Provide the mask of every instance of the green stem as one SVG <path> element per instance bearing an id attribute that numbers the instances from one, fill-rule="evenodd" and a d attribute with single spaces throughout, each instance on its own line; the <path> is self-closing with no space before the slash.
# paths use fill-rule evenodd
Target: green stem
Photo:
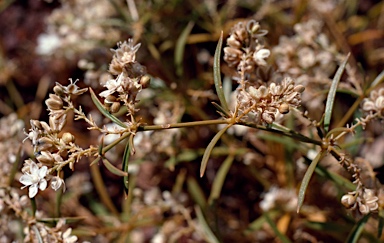
<path id="1" fill-rule="evenodd" d="M 212 125 L 224 124 L 228 124 L 230 123 L 232 119 L 226 119 L 222 120 L 214 120 L 200 121 L 181 123 L 168 124 L 156 125 L 148 125 L 140 126 L 137 131 L 159 130 L 170 129 L 174 128 L 191 127 L 197 126 Z"/>

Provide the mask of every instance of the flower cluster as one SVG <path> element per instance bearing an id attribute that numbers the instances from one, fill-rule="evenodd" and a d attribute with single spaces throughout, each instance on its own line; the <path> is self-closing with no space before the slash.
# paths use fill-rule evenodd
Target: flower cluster
<path id="1" fill-rule="evenodd" d="M 282 80 L 281 84 L 272 83 L 267 87 L 263 85 L 257 88 L 251 86 L 244 90 L 240 90 L 238 94 L 238 108 L 240 113 L 247 114 L 247 118 L 252 120 L 257 123 L 270 124 L 274 122 L 278 114 L 287 114 L 291 107 L 299 107 L 301 99 L 300 96 L 304 90 L 304 86 L 300 85 L 295 86 L 293 80 L 287 77 Z"/>
<path id="2" fill-rule="evenodd" d="M 23 154 L 23 150 L 20 144 L 22 140 L 23 133 L 22 131 L 24 127 L 24 122 L 17 117 L 16 113 L 11 113 L 10 115 L 2 117 L 0 120 L 0 127 L 5 129 L 0 129 L 0 185 L 7 185 L 9 182 L 9 177 L 11 173 L 12 167 L 14 166 L 18 156 Z"/>
<path id="3" fill-rule="evenodd" d="M 31 139 L 38 164 L 31 160 L 26 160 L 22 169 L 24 175 L 20 177 L 20 181 L 25 187 L 29 187 L 29 197 L 33 198 L 37 194 L 38 189 L 45 190 L 47 186 L 47 180 L 51 180 L 51 189 L 58 190 L 64 183 L 59 173 L 65 165 L 69 164 L 70 168 L 73 169 L 75 163 L 86 153 L 74 143 L 75 138 L 70 132 L 62 132 L 67 120 L 67 113 L 74 109 L 77 114 L 82 115 L 81 110 L 75 109 L 71 101 L 71 95 L 80 95 L 87 91 L 87 88 L 81 89 L 71 80 L 70 84 L 67 87 L 57 83 L 54 89 L 55 94 L 50 94 L 49 97 L 45 102 L 48 108 L 49 114 L 49 124 L 43 121 L 33 120 L 30 121 L 31 127 L 27 135 L 27 139 Z M 49 175 L 56 170 L 58 174 L 57 176 Z"/>
<path id="4" fill-rule="evenodd" d="M 264 48 L 264 46 L 261 41 L 261 37 L 267 34 L 267 30 L 262 30 L 260 24 L 253 20 L 237 23 L 233 28 L 230 35 L 227 40 L 227 44 L 228 46 L 224 48 L 224 59 L 230 67 L 236 67 L 238 70 L 243 69 L 249 73 L 255 70 L 259 66 L 266 66 L 266 62 L 265 59 L 269 57 L 270 51 Z"/>
<path id="5" fill-rule="evenodd" d="M 304 90 L 304 86 L 295 84 L 293 79 L 289 77 L 283 78 L 280 83 L 272 81 L 279 78 L 269 77 L 271 75 L 264 73 L 259 67 L 268 65 L 265 59 L 269 57 L 270 51 L 261 44 L 261 39 L 267 32 L 261 29 L 260 24 L 253 20 L 245 22 L 240 22 L 233 27 L 231 34 L 227 40 L 228 46 L 224 48 L 224 59 L 230 67 L 236 67 L 238 75 L 233 78 L 239 83 L 237 90 L 237 109 L 242 121 L 252 121 L 258 124 L 270 124 L 274 122 L 278 114 L 284 114 L 288 113 L 291 107 L 299 107 L 301 100 L 301 94 Z"/>
<path id="6" fill-rule="evenodd" d="M 384 88 L 382 88 L 377 91 L 375 90 L 371 92 L 369 98 L 365 98 L 363 101 L 362 106 L 363 111 L 369 113 L 373 114 L 377 114 L 378 116 L 383 117 L 384 115 Z"/>
<path id="7" fill-rule="evenodd" d="M 47 18 L 47 33 L 40 35 L 38 39 L 37 53 L 44 55 L 60 54 L 66 57 L 70 57 L 75 54 L 82 53 L 93 49 L 101 44 L 113 45 L 120 37 L 120 31 L 107 25 L 101 25 L 113 17 L 116 13 L 112 4 L 107 1 L 101 0 L 77 0 L 73 1 L 61 1 L 61 7 L 54 10 L 51 15 Z"/>
<path id="8" fill-rule="evenodd" d="M 377 211 L 379 207 L 378 202 L 378 197 L 377 197 L 372 189 L 367 189 L 363 188 L 362 190 L 356 191 L 351 192 L 345 195 L 341 198 L 341 202 L 346 208 L 350 209 L 354 209 L 358 208 L 359 212 L 365 215 L 371 212 L 375 212 Z"/>
<path id="9" fill-rule="evenodd" d="M 329 39 L 323 31 L 323 22 L 312 17 L 310 20 L 295 24 L 294 29 L 296 35 L 290 36 L 281 36 L 279 40 L 279 44 L 272 49 L 272 54 L 276 63 L 278 70 L 291 76 L 296 79 L 297 83 L 305 86 L 306 90 L 302 98 L 306 106 L 309 111 L 322 109 L 325 95 L 321 95 L 321 91 L 328 88 L 331 83 L 331 77 L 334 73 L 338 63 L 342 57 L 337 51 L 336 47 Z M 339 84 L 342 86 L 346 84 Z"/>
<path id="10" fill-rule="evenodd" d="M 140 47 L 140 44 L 133 45 L 133 39 L 128 39 L 130 40 L 118 43 L 118 48 L 114 51 L 114 55 L 110 65 L 109 70 L 112 75 L 118 75 L 116 79 L 108 80 L 104 86 L 108 89 L 98 94 L 105 98 L 104 103 L 106 107 L 113 113 L 119 110 L 122 102 L 128 109 L 128 115 L 132 115 L 136 112 L 135 106 L 137 94 L 143 89 L 147 88 L 149 86 L 150 78 L 146 74 L 146 68 L 139 63 L 135 61 L 136 53 Z"/>

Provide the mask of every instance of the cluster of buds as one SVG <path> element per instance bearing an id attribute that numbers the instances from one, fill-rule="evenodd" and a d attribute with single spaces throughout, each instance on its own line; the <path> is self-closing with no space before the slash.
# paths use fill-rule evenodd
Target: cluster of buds
<path id="1" fill-rule="evenodd" d="M 378 202 L 378 198 L 375 194 L 373 190 L 371 189 L 370 189 L 363 188 L 358 191 L 349 192 L 349 193 L 345 195 L 341 198 L 341 202 L 346 208 L 354 210 L 354 209 L 358 208 L 359 212 L 365 215 L 371 212 L 375 212 L 377 211 L 379 207 Z"/>
<path id="2" fill-rule="evenodd" d="M 293 79 L 287 77 L 282 80 L 281 84 L 272 83 L 267 87 L 263 85 L 257 88 L 251 86 L 244 90 L 240 90 L 237 98 L 239 111 L 247 117 L 252 119 L 255 123 L 270 124 L 274 122 L 278 113 L 283 114 L 287 114 L 291 107 L 299 107 L 301 99 L 300 96 L 305 88 L 301 85 L 294 85 Z"/>
<path id="3" fill-rule="evenodd" d="M 230 67 L 235 67 L 239 70 L 243 70 L 248 73 L 252 72 L 259 66 L 266 66 L 266 62 L 265 59 L 269 57 L 270 51 L 264 48 L 264 46 L 261 42 L 261 37 L 267 34 L 267 30 L 262 30 L 260 24 L 253 20 L 237 23 L 233 28 L 230 35 L 227 40 L 227 44 L 228 46 L 224 48 L 224 59 Z"/>
<path id="4" fill-rule="evenodd" d="M 112 112 L 117 112 L 120 108 L 121 104 L 124 104 L 128 109 L 128 114 L 132 114 L 136 111 L 135 106 L 137 94 L 143 89 L 147 88 L 149 86 L 150 78 L 147 74 L 146 68 L 139 63 L 135 61 L 137 52 L 141 44 L 134 45 L 132 38 L 127 41 L 121 42 L 118 43 L 118 49 L 114 50 L 114 55 L 109 68 L 109 72 L 113 75 L 117 75 L 117 79 L 108 80 L 104 86 L 108 89 L 98 94 L 105 99 L 104 104 L 107 109 Z"/>
<path id="5" fill-rule="evenodd" d="M 370 93 L 370 97 L 364 99 L 362 108 L 365 112 L 373 114 L 377 114 L 378 116 L 383 117 L 384 115 L 384 88 L 382 88 L 377 91 L 375 90 Z"/>

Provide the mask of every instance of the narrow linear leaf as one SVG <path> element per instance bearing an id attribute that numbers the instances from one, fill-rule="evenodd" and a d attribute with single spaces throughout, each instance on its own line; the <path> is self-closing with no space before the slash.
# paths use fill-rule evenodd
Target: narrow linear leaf
<path id="1" fill-rule="evenodd" d="M 201 225 L 207 237 L 208 242 L 213 243 L 218 243 L 220 242 L 212 231 L 208 224 L 200 207 L 196 206 L 195 208 L 196 214 L 199 224 L 200 225 Z"/>
<path id="2" fill-rule="evenodd" d="M 263 214 L 266 220 L 266 221 L 272 229 L 277 237 L 279 238 L 281 242 L 286 243 L 291 243 L 291 241 L 286 237 L 288 236 L 286 236 L 279 231 L 276 225 L 271 219 L 268 214 L 269 213 L 265 213 Z"/>
<path id="3" fill-rule="evenodd" d="M 177 41 L 175 49 L 175 59 L 176 73 L 178 76 L 182 76 L 183 72 L 183 60 L 185 47 L 187 39 L 194 25 L 194 23 L 193 22 L 189 22 L 188 24 L 181 34 Z"/>
<path id="4" fill-rule="evenodd" d="M 86 217 L 54 217 L 52 218 L 44 218 L 36 219 L 37 222 L 40 222 L 48 224 L 57 224 L 59 221 L 64 219 L 66 223 L 75 223 L 86 219 Z"/>
<path id="5" fill-rule="evenodd" d="M 364 229 L 364 227 L 371 215 L 370 214 L 366 214 L 361 220 L 359 220 L 353 228 L 348 237 L 346 241 L 346 243 L 357 243 Z"/>
<path id="6" fill-rule="evenodd" d="M 124 123 L 107 111 L 97 97 L 92 89 L 93 88 L 89 88 L 91 94 L 91 98 L 93 102 L 98 109 L 103 115 L 111 120 L 122 127 L 126 128 L 127 127 Z"/>
<path id="7" fill-rule="evenodd" d="M 113 165 L 105 158 L 102 159 L 102 160 L 105 167 L 112 173 L 118 176 L 128 176 L 128 173 L 117 168 Z"/>
<path id="8" fill-rule="evenodd" d="M 123 171 L 127 173 L 127 175 L 123 177 L 123 182 L 125 189 L 126 193 L 127 192 L 129 188 L 128 181 L 128 171 L 129 159 L 131 152 L 131 147 L 129 142 L 127 142 L 126 145 L 123 156 L 123 162 L 122 167 Z M 129 135 L 132 136 L 133 136 L 133 134 Z"/>
<path id="9" fill-rule="evenodd" d="M 213 70 L 214 80 L 216 92 L 220 101 L 221 106 L 225 112 L 224 114 L 228 115 L 229 114 L 229 110 L 228 105 L 226 101 L 221 80 L 220 60 L 222 44 L 223 40 L 223 32 L 221 32 L 220 38 L 216 48 L 214 57 Z"/>
<path id="10" fill-rule="evenodd" d="M 109 209 L 111 213 L 115 216 L 116 216 L 120 215 L 114 204 L 108 192 L 105 184 L 103 180 L 102 176 L 100 172 L 100 167 L 98 166 L 90 166 L 93 183 L 94 185 L 96 190 L 100 197 L 101 202 L 103 203 L 102 205 Z"/>
<path id="11" fill-rule="evenodd" d="M 266 219 L 265 214 L 262 214 L 261 216 L 249 224 L 247 228 L 244 232 L 246 235 L 261 229 L 265 223 L 266 221 Z M 272 210 L 268 212 L 268 217 L 272 220 L 276 219 L 280 214 L 280 212 L 276 210 Z"/>
<path id="12" fill-rule="evenodd" d="M 233 162 L 234 158 L 234 156 L 233 155 L 229 155 L 225 160 L 221 166 L 215 177 L 212 187 L 210 197 L 209 196 L 208 202 L 211 206 L 213 202 L 213 201 L 219 198 L 225 179 L 228 172 Z"/>
<path id="13" fill-rule="evenodd" d="M 321 159 L 325 153 L 322 151 L 317 154 L 317 155 L 313 160 L 309 166 L 303 178 L 300 188 L 298 196 L 298 199 L 297 212 L 298 214 L 303 203 L 306 191 L 307 188 L 313 173 L 315 170 L 318 163 Z"/>
<path id="14" fill-rule="evenodd" d="M 223 129 L 218 132 L 210 142 L 205 151 L 202 160 L 200 170 L 200 176 L 202 177 L 204 174 L 208 161 L 210 155 L 213 149 L 217 142 L 220 138 L 226 131 L 228 128 L 232 126 L 232 124 L 229 124 Z"/>
<path id="15" fill-rule="evenodd" d="M 98 163 L 100 159 L 100 157 L 98 157 L 90 163 L 90 166 L 92 166 Z"/>
<path id="16" fill-rule="evenodd" d="M 217 110 L 218 113 L 222 116 L 226 117 L 230 117 L 230 115 L 225 111 L 223 107 L 222 107 L 218 104 L 214 102 L 210 102 L 213 104 L 211 105 L 214 105 Z"/>
<path id="17" fill-rule="evenodd" d="M 333 107 L 337 89 L 340 80 L 346 66 L 350 53 L 349 53 L 341 65 L 338 69 L 334 77 L 328 94 L 327 99 L 325 110 L 324 123 L 324 129 L 327 134 L 328 131 L 330 126 L 330 122 L 332 114 Z"/>
<path id="18" fill-rule="evenodd" d="M 188 177 L 187 182 L 187 186 L 189 194 L 199 207 L 205 209 L 207 206 L 207 201 L 206 199 L 203 191 L 195 179 L 196 178 L 190 177 Z"/>
<path id="19" fill-rule="evenodd" d="M 384 69 L 374 80 L 371 84 L 369 89 L 371 90 L 373 89 L 379 84 L 384 81 Z"/>
<path id="20" fill-rule="evenodd" d="M 103 152 L 104 140 L 104 135 L 101 139 L 101 140 L 98 150 L 98 154 L 101 156 L 103 156 Z"/>
<path id="21" fill-rule="evenodd" d="M 40 233 L 37 227 L 35 226 L 37 225 L 33 225 L 32 228 L 36 236 L 38 243 L 44 243 Z"/>

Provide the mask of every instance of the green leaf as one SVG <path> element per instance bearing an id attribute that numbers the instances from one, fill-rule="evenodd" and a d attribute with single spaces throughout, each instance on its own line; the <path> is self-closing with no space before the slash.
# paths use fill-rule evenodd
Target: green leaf
<path id="1" fill-rule="evenodd" d="M 129 159 L 131 152 L 131 143 L 127 141 L 123 156 L 123 162 L 122 167 L 123 171 L 127 173 L 127 175 L 123 177 L 123 182 L 125 189 L 126 193 L 127 192 L 129 188 L 128 181 L 128 171 Z M 135 135 L 131 134 L 130 137 L 132 137 Z"/>
<path id="2" fill-rule="evenodd" d="M 210 155 L 213 149 L 217 142 L 220 138 L 226 131 L 228 128 L 232 126 L 232 124 L 229 124 L 223 129 L 218 132 L 210 142 L 205 151 L 202 160 L 200 170 L 200 176 L 202 177 L 204 174 L 208 161 Z"/>
<path id="3" fill-rule="evenodd" d="M 364 227 L 368 220 L 370 216 L 370 214 L 366 214 L 361 220 L 360 219 L 357 223 L 353 228 L 346 241 L 348 243 L 354 243 L 358 242 L 359 239 L 364 229 Z"/>
<path id="4" fill-rule="evenodd" d="M 118 176 L 128 176 L 128 173 L 125 171 L 123 171 L 117 168 L 113 165 L 105 158 L 102 159 L 103 163 L 108 170 L 112 173 Z"/>
<path id="5" fill-rule="evenodd" d="M 275 224 L 269 216 L 267 212 L 263 214 L 266 220 L 266 221 L 270 226 L 274 232 L 276 236 L 280 239 L 281 242 L 286 243 L 291 243 L 291 241 L 286 237 L 288 236 L 286 236 L 280 232 Z"/>
<path id="6" fill-rule="evenodd" d="M 260 230 L 263 226 L 265 224 L 266 220 L 265 214 L 263 214 L 258 218 L 254 220 L 254 221 L 250 223 L 244 233 L 247 235 L 250 234 L 255 231 Z M 268 212 L 268 217 L 273 220 L 279 216 L 280 216 L 281 213 L 275 210 L 272 210 Z"/>
<path id="7" fill-rule="evenodd" d="M 100 159 L 100 157 L 98 157 L 90 163 L 90 166 L 92 166 L 98 163 Z"/>
<path id="8" fill-rule="evenodd" d="M 377 85 L 384 81 L 384 69 L 374 80 L 371 84 L 370 86 L 370 90 L 374 89 Z"/>
<path id="9" fill-rule="evenodd" d="M 215 51 L 213 69 L 214 80 L 216 92 L 220 101 L 221 106 L 225 112 L 226 115 L 229 116 L 229 109 L 225 97 L 221 80 L 220 60 L 221 51 L 223 39 L 223 32 L 221 32 L 221 35 Z"/>
<path id="10" fill-rule="evenodd" d="M 216 108 L 218 113 L 222 116 L 226 117 L 230 117 L 230 113 L 229 115 L 228 112 L 224 110 L 225 109 L 218 104 L 214 102 L 211 102 L 215 107 Z"/>
<path id="11" fill-rule="evenodd" d="M 187 40 L 188 37 L 194 25 L 194 23 L 193 22 L 189 22 L 188 24 L 181 34 L 177 41 L 175 49 L 175 59 L 176 73 L 178 76 L 182 76 L 183 72 L 183 59 L 185 47 Z"/>
<path id="12" fill-rule="evenodd" d="M 203 191 L 195 179 L 196 178 L 190 177 L 188 177 L 187 182 L 187 186 L 189 194 L 192 198 L 197 204 L 201 208 L 205 209 L 207 205 L 206 199 Z"/>
<path id="13" fill-rule="evenodd" d="M 225 160 L 222 165 L 221 165 L 219 170 L 216 175 L 214 180 L 213 183 L 210 196 L 208 200 L 208 202 L 211 206 L 214 201 L 215 200 L 219 198 L 225 179 L 228 172 L 233 162 L 234 158 L 234 156 L 233 155 L 229 155 Z"/>
<path id="14" fill-rule="evenodd" d="M 201 226 L 207 237 L 208 242 L 213 243 L 218 243 L 220 242 L 212 231 L 208 224 L 200 207 L 196 206 L 195 209 L 197 218 L 200 226 Z"/>
<path id="15" fill-rule="evenodd" d="M 328 131 L 330 126 L 330 122 L 332 114 L 333 107 L 337 89 L 340 80 L 350 55 L 349 53 L 341 65 L 338 69 L 337 72 L 334 77 L 328 94 L 325 110 L 324 123 L 324 129 L 327 134 Z"/>
<path id="16" fill-rule="evenodd" d="M 320 151 L 311 163 L 308 168 L 303 178 L 300 188 L 298 196 L 298 199 L 297 212 L 298 214 L 303 203 L 306 191 L 307 188 L 313 173 L 314 172 L 319 161 L 320 161 L 324 154 L 324 151 Z"/>
<path id="17" fill-rule="evenodd" d="M 98 109 L 103 115 L 122 127 L 126 128 L 127 127 L 124 123 L 107 111 L 97 97 L 92 89 L 93 88 L 89 88 L 91 94 L 91 98 L 93 102 Z"/>

